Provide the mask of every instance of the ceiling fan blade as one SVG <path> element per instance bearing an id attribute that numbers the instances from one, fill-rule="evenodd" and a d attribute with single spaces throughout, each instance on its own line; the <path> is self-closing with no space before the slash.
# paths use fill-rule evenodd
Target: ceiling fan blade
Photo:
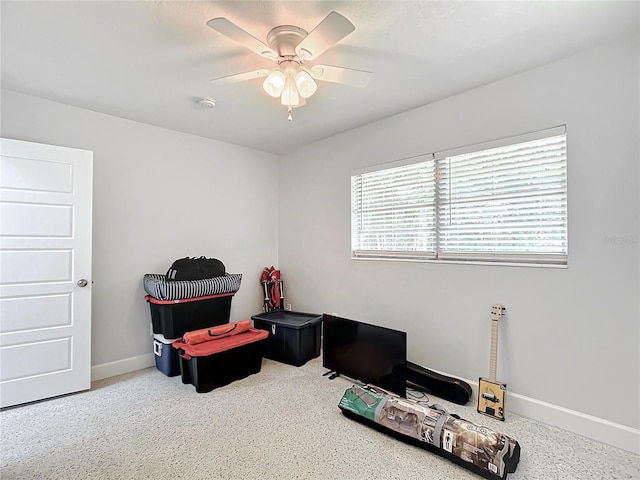
<path id="1" fill-rule="evenodd" d="M 260 69 L 252 71 L 236 74 L 220 77 L 209 80 L 216 83 L 223 84 L 236 83 L 254 79 L 267 76 L 271 70 L 265 69 Z"/>
<path id="2" fill-rule="evenodd" d="M 355 26 L 346 18 L 333 10 L 300 42 L 296 48 L 296 53 L 304 59 L 314 59 L 355 30 Z"/>
<path id="3" fill-rule="evenodd" d="M 317 80 L 343 84 L 362 88 L 367 85 L 372 75 L 372 72 L 333 66 L 325 65 L 315 65 L 309 69 L 310 74 Z"/>
<path id="4" fill-rule="evenodd" d="M 231 39 L 258 54 L 268 58 L 277 59 L 278 57 L 277 53 L 261 41 L 256 38 L 246 31 L 224 17 L 219 17 L 208 20 L 207 26 Z"/>

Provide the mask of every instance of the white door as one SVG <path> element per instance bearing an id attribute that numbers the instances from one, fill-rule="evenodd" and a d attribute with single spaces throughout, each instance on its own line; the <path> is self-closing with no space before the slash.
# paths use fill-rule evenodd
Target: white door
<path id="1" fill-rule="evenodd" d="M 93 152 L 0 138 L 0 408 L 91 388 L 91 233 Z"/>

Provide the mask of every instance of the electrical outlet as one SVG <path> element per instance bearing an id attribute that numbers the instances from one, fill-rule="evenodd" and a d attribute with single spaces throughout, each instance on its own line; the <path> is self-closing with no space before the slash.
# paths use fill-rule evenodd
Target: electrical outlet
<path id="1" fill-rule="evenodd" d="M 285 310 L 290 311 L 292 310 L 292 306 L 290 303 L 285 305 Z"/>

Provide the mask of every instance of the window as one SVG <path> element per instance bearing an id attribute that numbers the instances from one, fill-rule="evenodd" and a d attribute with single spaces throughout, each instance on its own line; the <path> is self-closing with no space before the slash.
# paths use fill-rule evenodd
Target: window
<path id="1" fill-rule="evenodd" d="M 566 137 L 564 126 L 515 138 L 444 152 L 426 155 L 352 174 L 352 254 L 354 258 L 383 258 L 567 265 L 567 192 Z"/>

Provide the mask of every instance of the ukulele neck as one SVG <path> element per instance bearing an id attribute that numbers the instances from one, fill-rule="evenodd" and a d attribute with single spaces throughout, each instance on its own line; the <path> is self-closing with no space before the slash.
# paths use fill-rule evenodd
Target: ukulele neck
<path id="1" fill-rule="evenodd" d="M 498 320 L 494 319 L 492 322 L 491 345 L 489 370 L 490 376 L 490 381 L 495 382 L 497 374 L 497 360 L 498 338 Z"/>

